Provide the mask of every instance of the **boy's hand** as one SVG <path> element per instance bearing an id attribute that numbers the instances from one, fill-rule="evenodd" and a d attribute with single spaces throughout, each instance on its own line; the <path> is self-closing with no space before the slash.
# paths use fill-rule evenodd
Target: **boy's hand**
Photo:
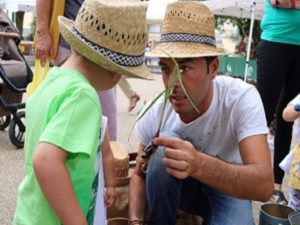
<path id="1" fill-rule="evenodd" d="M 115 187 L 107 187 L 105 192 L 104 203 L 107 208 L 109 208 L 114 205 L 117 198 L 117 193 Z"/>
<path id="2" fill-rule="evenodd" d="M 294 104 L 294 110 L 298 112 L 300 111 L 300 104 L 296 104 L 295 106 Z"/>

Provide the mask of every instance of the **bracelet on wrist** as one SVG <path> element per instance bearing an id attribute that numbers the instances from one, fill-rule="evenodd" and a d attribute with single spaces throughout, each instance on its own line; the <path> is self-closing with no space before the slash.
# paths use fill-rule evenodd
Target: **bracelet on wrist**
<path id="1" fill-rule="evenodd" d="M 129 225 L 147 225 L 147 222 L 146 222 L 142 220 L 130 220 L 128 224 Z"/>

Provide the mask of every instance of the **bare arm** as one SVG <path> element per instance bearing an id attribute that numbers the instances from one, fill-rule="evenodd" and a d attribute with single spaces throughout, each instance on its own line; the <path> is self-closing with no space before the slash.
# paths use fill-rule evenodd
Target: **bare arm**
<path id="1" fill-rule="evenodd" d="M 263 135 L 255 135 L 247 138 L 240 142 L 239 147 L 243 163 L 242 165 L 232 164 L 206 154 L 195 150 L 192 144 L 189 142 L 174 138 L 168 137 L 162 137 L 154 139 L 154 144 L 165 146 L 165 156 L 163 160 L 167 168 L 167 172 L 180 179 L 183 179 L 190 176 L 222 192 L 238 198 L 250 199 L 252 200 L 267 201 L 271 196 L 273 188 L 273 175 L 271 163 L 271 159 L 265 134 Z"/>
<path id="2" fill-rule="evenodd" d="M 46 61 L 48 57 L 53 58 L 53 49 L 52 38 L 50 34 L 49 35 L 50 16 L 51 6 L 52 0 L 36 0 L 36 10 L 37 28 L 35 47 L 35 56 L 43 62 L 45 62 Z"/>
<path id="3" fill-rule="evenodd" d="M 142 152 L 145 146 L 141 144 L 139 146 L 135 169 L 130 181 L 129 190 L 129 219 L 132 220 L 144 220 L 144 214 L 146 209 L 147 203 L 146 196 L 145 179 L 142 173 L 141 174 L 142 163 L 141 158 Z"/>
<path id="4" fill-rule="evenodd" d="M 36 148 L 33 157 L 33 165 L 34 171 L 41 189 L 46 197 L 49 203 L 60 219 L 63 225 L 87 225 L 86 220 L 84 214 L 81 209 L 76 197 L 71 180 L 70 175 L 64 163 L 68 153 L 56 146 L 48 143 L 39 143 Z"/>
<path id="5" fill-rule="evenodd" d="M 115 187 L 115 169 L 114 160 L 111 148 L 109 142 L 109 135 L 107 130 L 106 130 L 102 145 L 103 168 L 104 172 L 104 177 L 106 190 L 105 197 L 105 203 L 106 207 L 111 207 L 115 202 L 117 197 L 117 193 Z"/>
<path id="6" fill-rule="evenodd" d="M 288 122 L 290 122 L 294 121 L 299 118 L 300 118 L 300 112 L 295 111 L 294 106 L 295 105 L 290 104 L 288 105 L 287 105 L 283 112 L 283 119 Z"/>

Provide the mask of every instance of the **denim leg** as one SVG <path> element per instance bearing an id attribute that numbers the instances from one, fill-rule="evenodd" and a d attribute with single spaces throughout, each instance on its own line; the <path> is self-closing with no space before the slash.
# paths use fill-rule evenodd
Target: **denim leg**
<path id="1" fill-rule="evenodd" d="M 217 191 L 209 187 L 205 186 L 204 185 L 204 189 L 207 195 L 211 208 L 211 213 L 208 217 L 205 223 L 207 225 L 235 225 L 239 224 L 248 225 L 254 225 L 253 215 L 252 210 L 252 203 L 248 200 L 238 199 Z"/>
<path id="2" fill-rule="evenodd" d="M 148 166 L 146 178 L 146 186 L 148 203 L 149 213 L 149 224 L 154 225 L 172 225 L 176 224 L 177 213 L 179 206 L 182 181 L 168 174 L 164 165 L 162 162 L 162 160 L 164 153 L 164 147 L 158 147 L 155 156 L 148 162 Z M 169 134 L 164 136 L 174 136 L 179 137 L 175 134 Z"/>
<path id="3" fill-rule="evenodd" d="M 146 177 L 146 185 L 149 213 L 149 225 L 175 225 L 178 211 L 179 208 L 190 213 L 199 215 L 203 217 L 205 225 L 236 225 L 240 224 L 247 225 L 254 225 L 251 201 L 234 198 L 213 189 L 192 178 L 189 178 L 182 180 L 175 178 L 167 173 L 164 165 L 161 160 L 164 154 L 164 150 L 162 147 L 158 147 L 155 157 L 148 162 L 148 169 Z M 177 137 L 179 136 L 173 133 L 168 133 L 163 136 L 173 136 Z"/>

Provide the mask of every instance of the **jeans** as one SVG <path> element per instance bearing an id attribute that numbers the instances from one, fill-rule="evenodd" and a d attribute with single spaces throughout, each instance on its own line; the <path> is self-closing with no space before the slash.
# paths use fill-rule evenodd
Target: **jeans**
<path id="1" fill-rule="evenodd" d="M 234 198 L 213 189 L 192 178 L 188 178 L 183 180 L 178 179 L 172 176 L 167 173 L 164 165 L 161 160 L 164 154 L 164 147 L 158 147 L 155 157 L 148 162 L 148 168 L 146 178 L 146 187 L 149 212 L 149 225 L 175 225 L 178 209 L 181 209 L 189 213 L 200 215 L 204 220 L 204 225 L 235 225 L 239 224 L 248 225 L 254 225 L 254 222 L 252 214 L 252 206 L 251 201 Z M 169 133 L 164 136 L 171 136 L 180 137 L 173 133 Z"/>

